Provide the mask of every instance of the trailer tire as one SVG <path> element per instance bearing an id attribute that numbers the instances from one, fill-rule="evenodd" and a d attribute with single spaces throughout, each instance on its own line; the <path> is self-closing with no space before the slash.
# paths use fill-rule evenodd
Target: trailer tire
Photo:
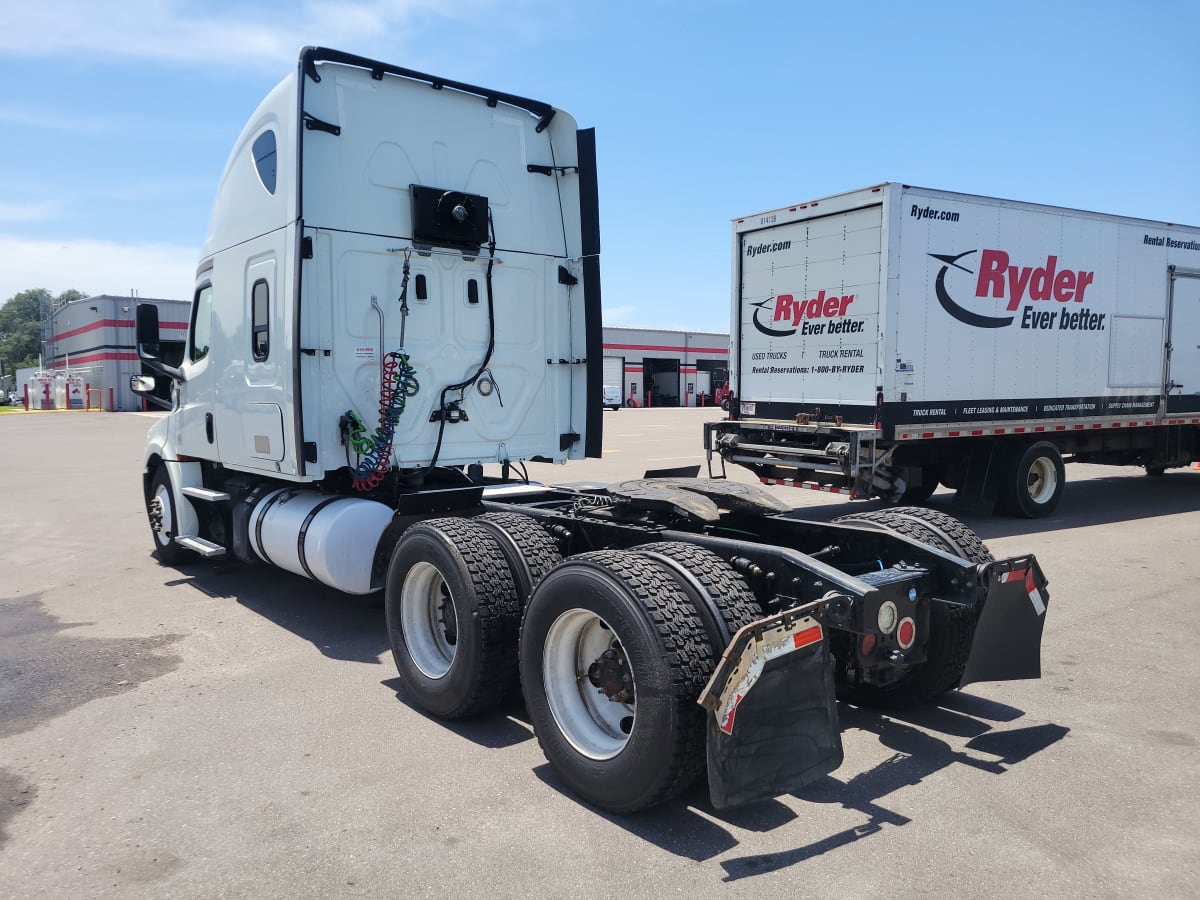
<path id="1" fill-rule="evenodd" d="M 557 543 L 533 517 L 514 513 L 492 512 L 479 515 L 474 520 L 492 533 L 506 559 L 516 587 L 522 608 L 526 605 L 536 585 L 562 558 Z"/>
<path id="2" fill-rule="evenodd" d="M 528 715 L 543 752 L 565 787 L 588 803 L 612 812 L 629 813 L 663 802 L 683 792 L 705 768 L 704 712 L 695 701 L 714 669 L 714 658 L 699 618 L 673 580 L 656 563 L 627 551 L 596 551 L 568 558 L 546 575 L 534 591 L 521 624 L 520 667 Z"/>
<path id="3" fill-rule="evenodd" d="M 930 465 L 920 467 L 920 484 L 912 487 L 906 487 L 904 493 L 900 494 L 900 504 L 922 503 L 933 496 L 938 484 L 942 479 L 943 466 Z"/>
<path id="4" fill-rule="evenodd" d="M 1055 445 L 1047 441 L 1038 441 L 1023 448 L 1015 447 L 1006 469 L 999 497 L 1001 508 L 1010 515 L 1028 518 L 1044 517 L 1052 513 L 1061 499 L 1065 486 L 1065 467 L 1060 453 Z"/>
<path id="5" fill-rule="evenodd" d="M 148 518 L 155 546 L 155 552 L 160 563 L 171 566 L 188 561 L 195 557 L 192 552 L 175 543 L 174 538 L 177 534 L 178 518 L 170 476 L 166 466 L 160 463 L 155 470 L 146 499 Z"/>
<path id="6" fill-rule="evenodd" d="M 725 411 L 729 411 L 730 407 L 730 401 L 728 397 L 722 399 L 720 406 L 721 410 Z"/>
<path id="7" fill-rule="evenodd" d="M 891 684 L 880 686 L 847 684 L 840 670 L 836 670 L 839 694 L 844 699 L 861 705 L 888 708 L 906 707 L 926 702 L 956 687 L 961 680 L 969 655 L 977 622 L 976 612 L 966 607 L 934 602 L 930 608 L 930 632 L 926 660 Z M 939 511 L 916 507 L 902 507 L 889 510 L 863 513 L 837 518 L 833 522 L 868 521 L 885 527 L 897 533 L 976 563 L 990 562 L 995 558 L 972 529 L 955 518 Z"/>
<path id="8" fill-rule="evenodd" d="M 386 576 L 384 601 L 388 633 L 395 663 L 410 696 L 420 707 L 440 718 L 453 719 L 475 714 L 492 707 L 509 695 L 516 685 L 516 656 L 521 604 L 508 563 L 495 537 L 483 526 L 464 518 L 430 519 L 407 528 L 394 548 Z"/>
<path id="9" fill-rule="evenodd" d="M 664 542 L 640 546 L 634 552 L 657 563 L 663 569 L 690 600 L 707 634 L 715 658 L 719 658 L 735 634 L 744 626 L 762 618 L 765 614 L 757 599 L 744 580 L 724 560 L 708 549 L 681 542 Z"/>

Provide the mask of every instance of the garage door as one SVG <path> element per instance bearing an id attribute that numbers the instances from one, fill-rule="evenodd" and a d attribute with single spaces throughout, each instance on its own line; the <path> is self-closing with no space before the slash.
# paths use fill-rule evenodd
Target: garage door
<path id="1" fill-rule="evenodd" d="M 615 385 L 619 387 L 623 397 L 625 392 L 624 373 L 624 357 L 617 357 L 605 356 L 603 362 L 603 385 Z"/>

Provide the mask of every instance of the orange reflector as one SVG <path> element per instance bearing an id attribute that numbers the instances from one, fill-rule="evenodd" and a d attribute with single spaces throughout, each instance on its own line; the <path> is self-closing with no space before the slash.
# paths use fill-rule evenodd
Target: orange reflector
<path id="1" fill-rule="evenodd" d="M 794 649 L 798 649 L 820 641 L 822 638 L 822 631 L 820 625 L 815 625 L 793 635 Z"/>

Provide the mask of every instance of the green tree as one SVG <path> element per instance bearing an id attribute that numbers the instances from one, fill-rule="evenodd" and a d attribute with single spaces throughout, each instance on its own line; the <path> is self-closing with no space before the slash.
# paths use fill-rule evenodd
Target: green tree
<path id="1" fill-rule="evenodd" d="M 72 289 L 55 297 L 47 290 L 42 288 L 23 291 L 8 299 L 0 308 L 0 363 L 5 374 L 13 374 L 17 368 L 36 366 L 42 338 L 42 321 L 50 312 L 65 303 L 80 299 L 89 295 Z"/>

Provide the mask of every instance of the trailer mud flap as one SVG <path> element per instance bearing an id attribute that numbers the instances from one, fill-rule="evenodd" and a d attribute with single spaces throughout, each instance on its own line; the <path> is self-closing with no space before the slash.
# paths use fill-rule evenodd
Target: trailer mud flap
<path id="1" fill-rule="evenodd" d="M 742 805 L 799 789 L 839 767 L 843 759 L 831 656 L 822 626 L 814 618 L 787 612 L 746 626 L 735 635 L 699 700 L 707 711 L 707 758 L 711 802 L 719 809 Z"/>
<path id="2" fill-rule="evenodd" d="M 999 561 L 988 566 L 988 591 L 975 632 L 969 657 L 959 687 L 974 682 L 1040 678 L 1040 647 L 1048 600 L 1047 581 L 1033 555 Z"/>

